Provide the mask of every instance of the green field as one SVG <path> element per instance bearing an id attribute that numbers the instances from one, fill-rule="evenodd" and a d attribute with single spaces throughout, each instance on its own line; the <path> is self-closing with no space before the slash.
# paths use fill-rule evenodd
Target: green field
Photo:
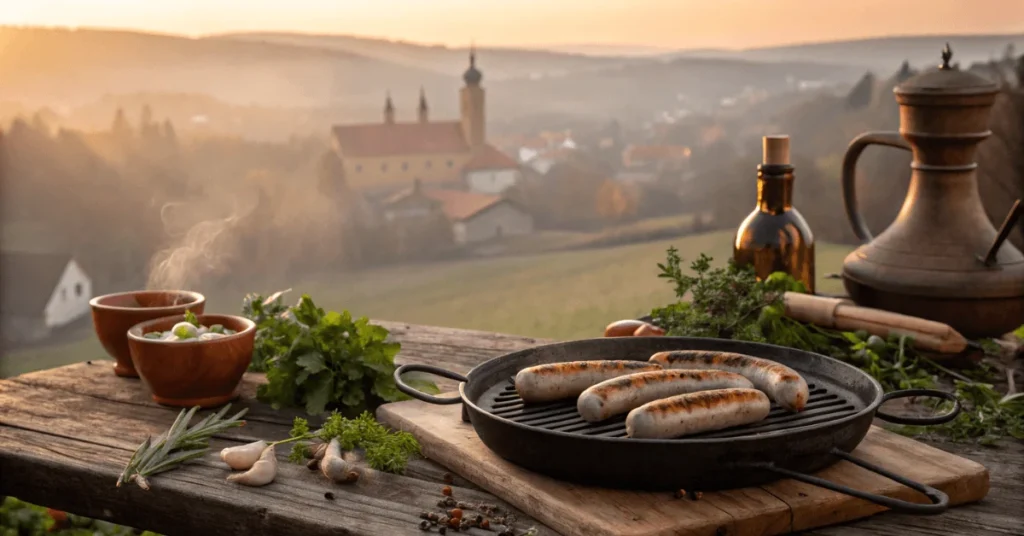
<path id="1" fill-rule="evenodd" d="M 703 251 L 722 263 L 731 256 L 730 231 L 602 249 L 580 250 L 424 264 L 413 264 L 353 273 L 323 274 L 298 283 L 282 283 L 280 287 L 295 289 L 287 301 L 296 300 L 299 293 L 309 293 L 320 306 L 329 309 L 343 308 L 372 318 L 565 339 L 599 336 L 604 326 L 612 320 L 639 316 L 674 298 L 670 286 L 658 277 L 656 263 L 664 261 L 666 248 L 674 244 L 688 261 Z M 0 363 L 0 376 L 101 357 L 103 352 L 90 333 L 84 333 L 82 341 L 20 352 Z M 817 267 L 821 292 L 840 292 L 840 281 L 820 279 L 827 272 L 838 272 L 850 247 L 818 244 Z M 243 291 L 209 295 L 208 311 L 238 312 Z M 257 290 L 269 293 L 279 288 L 269 288 Z"/>

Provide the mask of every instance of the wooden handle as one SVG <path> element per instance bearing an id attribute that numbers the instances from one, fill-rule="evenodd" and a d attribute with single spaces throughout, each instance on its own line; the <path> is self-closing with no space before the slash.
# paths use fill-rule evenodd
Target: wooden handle
<path id="1" fill-rule="evenodd" d="M 948 325 L 924 319 L 877 309 L 857 306 L 848 300 L 788 292 L 784 296 L 786 315 L 799 321 L 837 330 L 846 331 L 864 330 L 871 334 L 883 337 L 894 335 L 906 335 L 912 337 L 915 347 L 943 353 L 959 353 L 966 349 L 968 340 Z"/>

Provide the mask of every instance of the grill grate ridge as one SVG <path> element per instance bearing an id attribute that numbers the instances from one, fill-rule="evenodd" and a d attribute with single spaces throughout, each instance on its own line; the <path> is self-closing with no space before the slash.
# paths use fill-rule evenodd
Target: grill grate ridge
<path id="1" fill-rule="evenodd" d="M 590 423 L 582 419 L 577 412 L 575 400 L 533 404 L 525 404 L 519 397 L 513 385 L 509 383 L 497 391 L 487 407 L 491 413 L 518 423 L 543 429 L 594 437 L 606 437 L 611 438 L 626 437 L 625 414 L 598 423 Z M 859 409 L 857 405 L 824 387 L 809 383 L 810 396 L 804 412 L 796 413 L 788 412 L 772 401 L 770 413 L 764 420 L 749 425 L 689 436 L 685 439 L 704 438 L 734 438 L 789 429 L 832 421 L 856 413 Z"/>

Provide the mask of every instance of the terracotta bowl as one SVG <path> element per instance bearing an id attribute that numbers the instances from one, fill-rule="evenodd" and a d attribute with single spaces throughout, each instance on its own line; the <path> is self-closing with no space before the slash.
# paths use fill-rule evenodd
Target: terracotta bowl
<path id="1" fill-rule="evenodd" d="M 212 314 L 197 315 L 200 324 L 206 326 L 221 324 L 227 329 L 236 330 L 235 334 L 212 340 L 164 341 L 144 338 L 144 334 L 155 331 L 169 331 L 176 323 L 184 321 L 184 314 L 149 321 L 133 326 L 127 335 L 133 363 L 142 380 L 152 393 L 152 398 L 159 404 L 178 407 L 212 407 L 221 405 L 236 398 L 240 381 L 251 361 L 256 330 L 255 324 L 244 317 Z"/>
<path id="2" fill-rule="evenodd" d="M 115 358 L 114 373 L 126 377 L 138 377 L 132 362 L 127 339 L 127 331 L 134 325 L 150 320 L 173 315 L 184 314 L 186 310 L 190 310 L 195 314 L 201 314 L 205 307 L 205 297 L 197 292 L 168 290 L 161 291 L 135 291 L 110 294 L 93 298 L 90 303 L 95 331 L 101 343 L 111 357 Z"/>

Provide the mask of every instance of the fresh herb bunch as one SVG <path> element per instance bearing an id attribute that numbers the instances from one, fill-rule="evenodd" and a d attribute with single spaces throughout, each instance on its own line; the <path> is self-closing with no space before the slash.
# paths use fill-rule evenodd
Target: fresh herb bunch
<path id="1" fill-rule="evenodd" d="M 948 424 L 928 430 L 918 427 L 898 427 L 898 431 L 914 434 L 935 432 L 957 441 L 975 440 L 983 444 L 992 444 L 996 439 L 1009 436 L 1024 440 L 1024 398 L 1020 394 L 1004 397 L 988 383 L 994 376 L 992 368 L 983 365 L 961 373 L 946 369 L 912 348 L 910 337 L 893 335 L 886 339 L 863 332 L 843 332 L 802 323 L 785 316 L 783 298 L 785 291 L 807 292 L 803 285 L 785 273 L 776 273 L 759 282 L 752 270 L 731 264 L 722 268 L 712 268 L 710 257 L 702 254 L 690 266 L 692 276 L 683 272 L 681 259 L 676 248 L 668 248 L 666 262 L 659 265 L 659 277 L 669 280 L 674 287 L 678 302 L 652 310 L 652 322 L 665 329 L 667 335 L 725 338 L 767 343 L 820 353 L 854 364 L 879 381 L 885 391 L 915 388 L 935 388 L 940 377 L 954 379 L 955 391 L 965 410 L 960 416 Z M 947 403 L 940 406 L 950 409 Z"/>
<path id="2" fill-rule="evenodd" d="M 391 431 L 378 422 L 368 411 L 353 419 L 346 418 L 337 412 L 333 412 L 318 431 L 310 432 L 308 421 L 301 418 L 295 418 L 290 434 L 291 438 L 316 439 L 327 442 L 337 438 L 343 450 L 364 449 L 367 462 L 372 468 L 392 473 L 400 474 L 404 472 L 410 456 L 420 454 L 420 445 L 412 434 L 402 431 Z M 309 444 L 304 442 L 294 444 L 289 459 L 300 464 L 308 454 Z"/>
<path id="3" fill-rule="evenodd" d="M 159 536 L 155 533 L 147 531 L 141 532 L 131 528 L 68 513 L 60 512 L 19 500 L 13 497 L 0 498 L 0 536 L 138 536 Z"/>
<path id="4" fill-rule="evenodd" d="M 227 405 L 219 411 L 206 417 L 190 428 L 188 424 L 199 409 L 198 405 L 188 410 L 182 410 L 168 431 L 157 439 L 147 438 L 136 450 L 117 481 L 116 487 L 135 481 L 144 491 L 149 489 L 148 477 L 171 470 L 188 461 L 204 456 L 209 451 L 209 439 L 214 435 L 227 429 L 244 425 L 241 419 L 249 409 L 245 408 L 229 419 L 224 418 L 231 406 Z"/>
<path id="5" fill-rule="evenodd" d="M 382 403 L 407 399 L 396 387 L 393 377 L 395 369 L 394 358 L 401 344 L 387 341 L 388 329 L 372 324 L 365 317 L 354 319 L 348 311 L 327 312 L 316 306 L 308 295 L 303 295 L 296 306 L 286 307 L 280 304 L 281 292 L 267 298 L 254 294 L 247 296 L 243 304 L 243 314 L 258 324 L 251 369 L 267 372 L 267 384 L 258 387 L 257 397 L 277 409 L 288 406 L 304 407 L 308 415 L 319 415 L 332 408 L 348 416 L 355 416 L 366 410 L 373 410 Z M 422 379 L 408 378 L 407 383 L 427 392 L 438 393 L 436 385 Z"/>

